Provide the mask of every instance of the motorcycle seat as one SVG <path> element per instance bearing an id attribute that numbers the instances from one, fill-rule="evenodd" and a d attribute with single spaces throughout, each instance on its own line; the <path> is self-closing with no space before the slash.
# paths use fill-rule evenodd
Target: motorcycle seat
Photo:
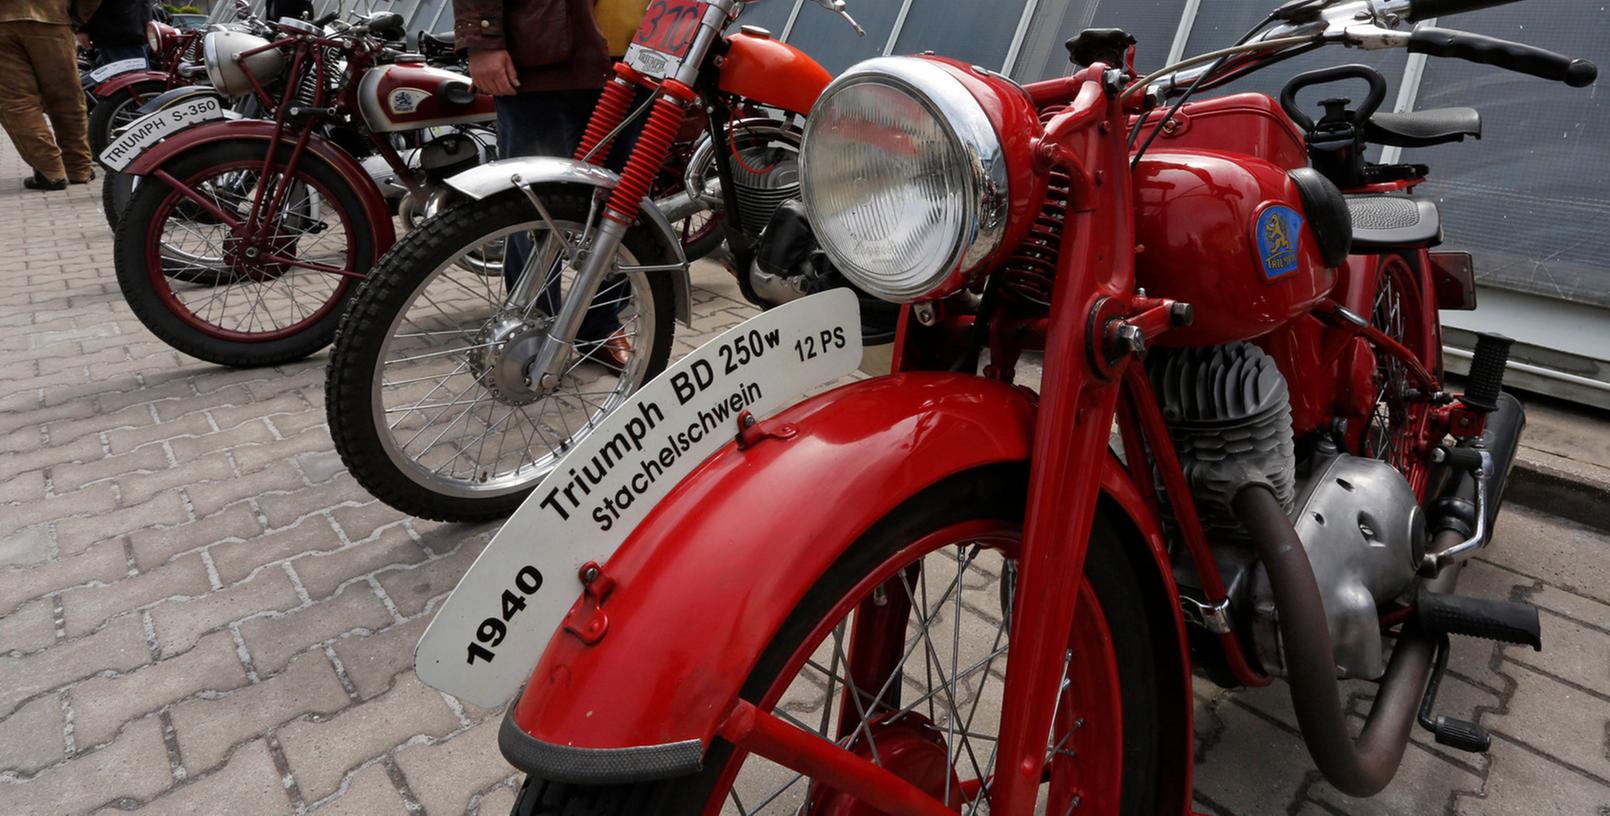
<path id="1" fill-rule="evenodd" d="M 1440 214 L 1435 204 L 1428 200 L 1397 195 L 1353 195 L 1346 198 L 1353 226 L 1352 253 L 1368 254 L 1429 247 L 1441 244 L 1443 236 Z"/>
<path id="2" fill-rule="evenodd" d="M 1468 136 L 1480 139 L 1482 135 L 1482 122 L 1480 112 L 1470 107 L 1456 107 L 1401 113 L 1377 113 L 1371 116 L 1365 128 L 1365 140 L 1376 144 L 1409 148 L 1425 147 L 1463 141 Z"/>
<path id="3" fill-rule="evenodd" d="M 444 48 L 449 51 L 454 50 L 455 40 L 454 34 L 450 31 L 445 33 L 440 34 L 421 30 L 418 35 L 422 49 L 426 43 Z"/>

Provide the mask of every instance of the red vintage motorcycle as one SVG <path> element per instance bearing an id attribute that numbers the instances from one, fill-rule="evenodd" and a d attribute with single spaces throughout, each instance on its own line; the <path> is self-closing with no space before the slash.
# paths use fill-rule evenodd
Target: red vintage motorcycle
<path id="1" fill-rule="evenodd" d="M 388 44 L 402 39 L 402 17 L 383 11 L 350 23 L 325 19 L 331 28 L 287 18 L 272 25 L 273 40 L 238 30 L 211 31 L 204 39 L 205 62 L 212 87 L 225 98 L 255 96 L 273 119 L 226 119 L 217 100 L 185 102 L 131 124 L 101 160 L 126 175 L 142 177 L 121 217 L 115 253 L 119 284 L 134 313 L 155 334 L 179 350 L 209 362 L 239 366 L 273 365 L 304 357 L 328 345 L 356 285 L 396 237 L 390 206 L 356 155 L 377 152 L 418 201 L 431 195 L 430 185 L 482 160 L 483 150 L 475 135 L 461 131 L 494 120 L 491 97 L 475 93 L 465 75 L 425 65 L 421 57 L 401 54 Z M 418 133 L 424 161 L 418 171 L 401 157 L 391 138 Z"/>
<path id="2" fill-rule="evenodd" d="M 1397 24 L 1498 5 L 1505 0 L 1301 0 L 1285 4 L 1234 46 L 1136 78 L 1131 37 L 1118 30 L 1088 31 L 1069 43 L 1076 74 L 1028 86 L 941 56 L 871 59 L 833 81 L 813 108 L 802 146 L 802 190 L 817 240 L 841 272 L 865 290 L 904 304 L 892 374 L 842 387 L 756 420 L 859 350 L 841 339 L 847 298 L 822 293 L 752 319 L 673 366 L 578 448 L 496 537 L 434 619 L 415 657 L 424 680 L 485 706 L 520 692 L 498 736 L 505 757 L 528 774 L 517 814 L 1191 813 L 1193 670 L 1232 688 L 1286 680 L 1303 738 L 1323 776 L 1345 794 L 1370 797 L 1391 782 L 1416 722 L 1453 749 L 1486 750 L 1483 728 L 1435 711 L 1452 635 L 1540 646 L 1538 612 L 1525 604 L 1455 595 L 1462 561 L 1487 544 L 1525 417 L 1502 390 L 1507 341 L 1482 337 L 1464 395 L 1444 389 L 1437 309 L 1474 307 L 1469 258 L 1430 252 L 1442 237 L 1434 204 L 1405 194 L 1426 168 L 1367 164 L 1364 144 L 1455 142 L 1479 130 L 1473 110 L 1370 115 L 1383 87 L 1364 67 L 1303 75 L 1276 101 L 1251 93 L 1192 104 L 1189 97 L 1301 51 L 1329 45 L 1394 49 L 1489 64 L 1581 87 L 1596 80 L 1594 65 L 1527 46 L 1434 27 L 1397 32 Z M 1301 88 L 1348 76 L 1373 86 L 1361 108 L 1333 99 L 1317 122 L 1295 103 Z M 1354 738 L 1338 689 L 1339 678 L 1378 683 L 1365 727 Z M 1044 352 L 1038 387 L 1016 381 L 1022 354 Z"/>

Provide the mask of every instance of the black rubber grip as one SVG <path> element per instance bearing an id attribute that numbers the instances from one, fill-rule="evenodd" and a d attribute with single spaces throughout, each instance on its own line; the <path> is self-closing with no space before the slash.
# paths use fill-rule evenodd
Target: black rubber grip
<path id="1" fill-rule="evenodd" d="M 1442 634 L 1474 637 L 1506 643 L 1531 646 L 1536 650 L 1541 651 L 1540 623 L 1537 608 L 1527 603 L 1476 598 L 1431 592 L 1421 589 L 1416 597 L 1416 619 L 1423 632 L 1433 635 Z"/>
<path id="2" fill-rule="evenodd" d="M 1484 333 L 1478 335 L 1469 371 L 1466 390 L 1460 401 L 1474 410 L 1490 413 L 1496 409 L 1501 392 L 1513 341 L 1501 335 Z"/>
<path id="3" fill-rule="evenodd" d="M 1482 466 L 1481 451 L 1475 448 L 1457 447 L 1443 448 L 1445 457 L 1444 462 L 1454 468 L 1466 471 L 1479 471 Z"/>
<path id="4" fill-rule="evenodd" d="M 340 18 L 340 13 L 336 11 L 332 11 L 312 21 L 314 25 L 322 29 Z"/>
<path id="5" fill-rule="evenodd" d="M 1430 18 L 1454 15 L 1486 8 L 1510 4 L 1521 0 L 1412 0 L 1407 19 L 1411 21 L 1418 21 Z"/>
<path id="6" fill-rule="evenodd" d="M 1594 83 L 1597 77 L 1597 68 L 1592 62 L 1567 56 L 1529 45 L 1476 34 L 1433 27 L 1417 28 L 1410 36 L 1408 51 L 1432 56 L 1461 59 L 1564 83 L 1572 87 L 1585 87 Z"/>
<path id="7" fill-rule="evenodd" d="M 1485 753 L 1490 749 L 1491 739 L 1486 729 L 1475 723 L 1439 715 L 1435 722 L 1434 735 L 1438 743 L 1459 750 L 1472 753 Z"/>

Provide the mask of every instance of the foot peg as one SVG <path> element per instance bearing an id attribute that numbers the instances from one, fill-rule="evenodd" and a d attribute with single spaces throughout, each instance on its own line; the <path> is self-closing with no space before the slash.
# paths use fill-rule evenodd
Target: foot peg
<path id="1" fill-rule="evenodd" d="M 1501 335 L 1484 333 L 1478 336 L 1467 379 L 1467 389 L 1460 401 L 1471 409 L 1486 414 L 1496 410 L 1512 345 L 1514 341 Z"/>
<path id="2" fill-rule="evenodd" d="M 1474 637 L 1506 643 L 1530 646 L 1541 651 L 1540 621 L 1536 607 L 1525 603 L 1475 598 L 1431 592 L 1421 588 L 1416 599 L 1416 619 L 1422 632 L 1432 637 L 1454 635 Z"/>
<path id="3" fill-rule="evenodd" d="M 1438 715 L 1428 728 L 1432 732 L 1437 743 L 1462 751 L 1473 753 L 1484 753 L 1489 750 L 1491 742 L 1490 734 L 1480 725 L 1466 721 Z"/>

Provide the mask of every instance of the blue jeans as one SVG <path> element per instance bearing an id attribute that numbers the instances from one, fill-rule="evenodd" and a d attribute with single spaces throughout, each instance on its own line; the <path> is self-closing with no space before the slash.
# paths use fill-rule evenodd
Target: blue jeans
<path id="1" fill-rule="evenodd" d="M 600 95 L 598 90 L 530 92 L 496 98 L 499 158 L 522 156 L 572 156 L 580 142 Z M 630 289 L 623 277 L 603 282 L 594 301 L 605 305 L 589 308 L 577 333 L 577 340 L 594 343 L 606 340 L 621 328 L 619 313 Z M 512 288 L 532 250 L 530 235 L 523 233 L 509 238 L 505 249 L 504 268 L 506 285 Z M 612 144 L 608 167 L 620 171 L 640 128 L 633 126 Z M 560 282 L 556 274 L 538 296 L 538 309 L 555 316 L 562 301 Z"/>

